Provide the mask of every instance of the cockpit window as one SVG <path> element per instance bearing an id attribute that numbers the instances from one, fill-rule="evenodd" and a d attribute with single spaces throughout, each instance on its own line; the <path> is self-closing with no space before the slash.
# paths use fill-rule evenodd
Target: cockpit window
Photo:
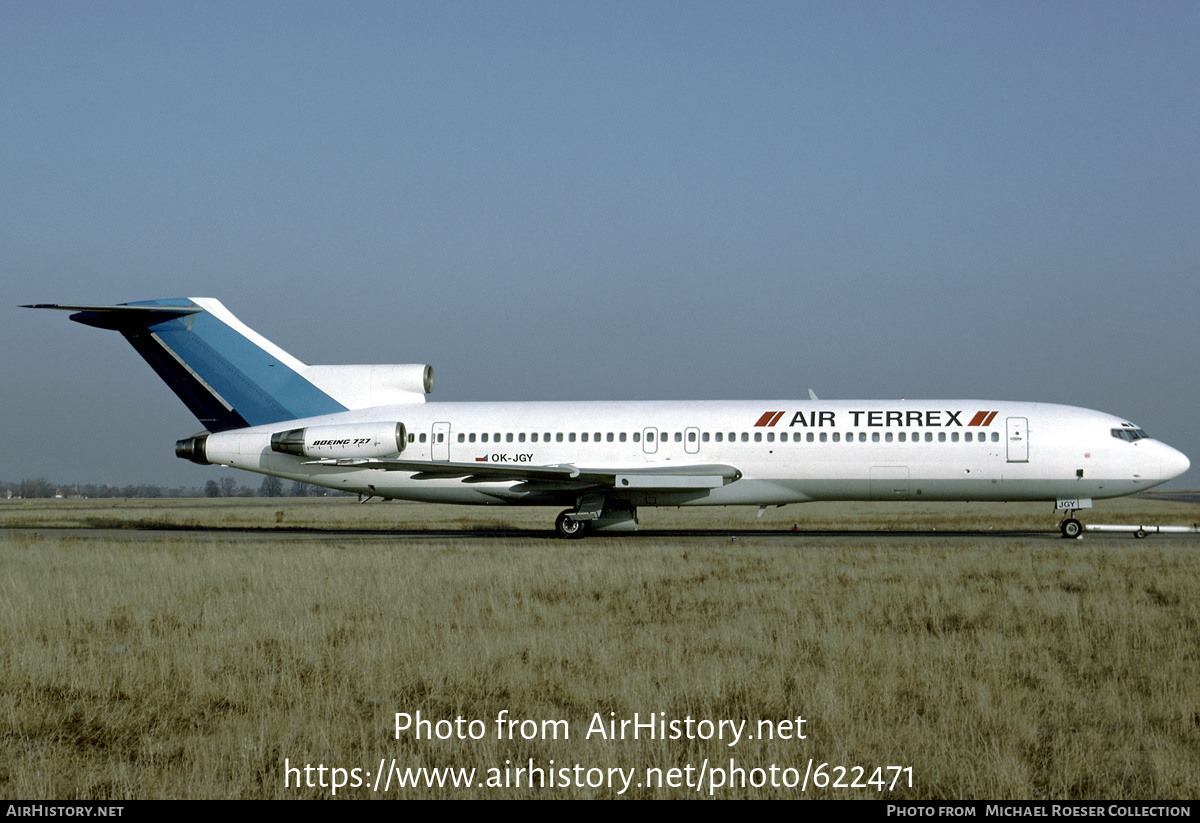
<path id="1" fill-rule="evenodd" d="M 1137 428 L 1115 428 L 1111 430 L 1111 435 L 1115 438 L 1127 441 L 1132 442 L 1149 437 L 1144 430 Z"/>

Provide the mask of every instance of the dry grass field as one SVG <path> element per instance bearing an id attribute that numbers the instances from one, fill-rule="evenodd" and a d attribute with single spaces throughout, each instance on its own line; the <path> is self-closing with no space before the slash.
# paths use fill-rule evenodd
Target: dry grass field
<path id="1" fill-rule="evenodd" d="M 553 511 L 277 499 L 240 501 L 0 501 L 0 796 L 67 799 L 332 797 L 333 768 L 345 770 L 336 797 L 657 797 L 1200 798 L 1200 536 L 1059 538 L 1049 505 L 821 504 L 768 511 L 761 520 L 745 509 L 642 511 L 643 529 L 705 529 L 708 533 L 652 533 L 561 542 L 551 536 Z M 661 712 L 664 719 L 747 722 L 741 739 L 625 739 L 586 737 L 594 715 L 619 720 Z M 1099 502 L 1086 522 L 1190 524 L 1200 520 L 1200 506 L 1141 498 Z M 473 787 L 373 788 L 381 761 L 390 769 L 460 767 L 477 770 Z M 484 739 L 427 740 L 395 731 L 395 714 L 419 712 L 428 720 L 480 720 Z M 861 784 L 879 767 L 909 767 L 892 791 L 821 784 L 811 771 L 822 765 L 866 768 Z M 567 721 L 564 734 L 497 739 L 496 717 Z M 758 723 L 804 717 L 804 739 L 762 739 Z M 512 785 L 515 769 L 531 762 L 554 787 Z M 647 785 L 657 771 L 679 770 L 677 785 Z M 888 534 L 887 530 L 973 531 L 968 535 Z"/>

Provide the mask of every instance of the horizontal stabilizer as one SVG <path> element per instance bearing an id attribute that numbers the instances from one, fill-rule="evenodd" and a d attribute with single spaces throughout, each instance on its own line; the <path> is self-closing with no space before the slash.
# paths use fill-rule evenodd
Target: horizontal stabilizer
<path id="1" fill-rule="evenodd" d="M 21 306 L 25 308 L 58 310 L 79 312 L 69 318 L 82 324 L 112 330 L 120 330 L 145 327 L 149 325 L 204 311 L 198 306 L 142 306 L 125 304 L 105 305 L 32 304 Z"/>

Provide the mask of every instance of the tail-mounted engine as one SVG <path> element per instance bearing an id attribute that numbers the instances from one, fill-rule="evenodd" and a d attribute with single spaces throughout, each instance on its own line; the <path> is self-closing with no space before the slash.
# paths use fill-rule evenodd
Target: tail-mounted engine
<path id="1" fill-rule="evenodd" d="M 189 460 L 201 465 L 209 465 L 210 462 L 207 457 L 206 450 L 207 440 L 210 434 L 205 432 L 176 442 L 175 451 L 177 457 Z"/>
<path id="2" fill-rule="evenodd" d="M 404 450 L 407 440 L 407 432 L 404 423 L 380 423 L 306 427 L 276 433 L 271 436 L 270 445 L 272 451 L 310 458 L 366 458 L 395 456 Z"/>
<path id="3" fill-rule="evenodd" d="M 408 437 L 405 425 L 399 422 L 372 423 L 306 427 L 273 433 L 238 430 L 215 433 L 202 433 L 176 442 L 176 456 L 202 465 L 217 464 L 254 469 L 267 451 L 268 439 L 270 451 L 308 458 L 353 458 L 394 457 L 404 450 Z"/>

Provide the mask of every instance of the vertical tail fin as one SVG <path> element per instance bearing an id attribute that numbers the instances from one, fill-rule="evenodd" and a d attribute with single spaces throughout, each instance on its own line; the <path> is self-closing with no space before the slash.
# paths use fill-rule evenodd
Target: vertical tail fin
<path id="1" fill-rule="evenodd" d="M 83 324 L 120 332 L 209 431 L 221 431 L 344 411 L 347 407 L 306 378 L 307 366 L 241 323 L 217 300 L 209 298 L 173 298 L 107 306 L 78 306 L 39 304 L 27 307 L 76 311 L 70 319 Z"/>

